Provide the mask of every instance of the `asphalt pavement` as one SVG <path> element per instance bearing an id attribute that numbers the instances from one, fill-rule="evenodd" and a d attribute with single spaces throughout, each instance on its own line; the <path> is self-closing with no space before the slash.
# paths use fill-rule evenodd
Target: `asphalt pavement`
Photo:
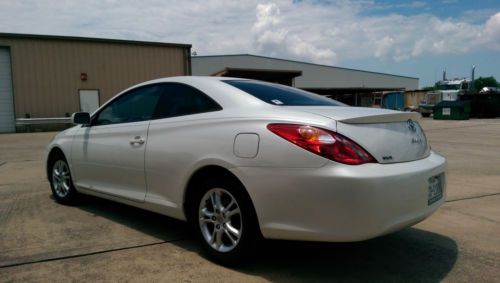
<path id="1" fill-rule="evenodd" d="M 413 227 L 384 237 L 357 243 L 315 243 L 284 241 L 265 241 L 253 262 L 236 268 L 226 268 L 215 264 L 206 259 L 199 245 L 190 234 L 185 223 L 164 216 L 89 196 L 76 207 L 58 205 L 53 199 L 45 175 L 44 162 L 45 146 L 56 133 L 0 134 L 0 281 L 44 282 L 67 281 L 110 281 L 257 282 L 267 281 L 290 282 L 317 281 L 340 282 L 500 282 L 500 119 L 489 119 L 461 121 L 438 121 L 423 119 L 422 124 L 433 149 L 445 155 L 449 161 L 447 176 L 448 189 L 447 202 L 431 217 Z"/>

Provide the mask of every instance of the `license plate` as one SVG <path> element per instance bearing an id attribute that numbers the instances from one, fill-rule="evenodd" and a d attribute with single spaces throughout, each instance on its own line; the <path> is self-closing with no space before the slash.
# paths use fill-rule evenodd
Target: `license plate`
<path id="1" fill-rule="evenodd" d="M 440 177 L 441 176 L 436 176 L 429 178 L 428 193 L 428 205 L 430 205 L 434 203 L 442 198 L 442 181 Z"/>

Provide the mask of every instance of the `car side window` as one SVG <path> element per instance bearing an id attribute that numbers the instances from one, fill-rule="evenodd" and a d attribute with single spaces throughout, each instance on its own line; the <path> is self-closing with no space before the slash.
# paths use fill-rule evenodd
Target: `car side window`
<path id="1" fill-rule="evenodd" d="M 193 87 L 178 83 L 167 83 L 163 85 L 164 90 L 158 102 L 158 105 L 155 112 L 154 119 L 158 119 L 172 117 L 209 112 L 222 110 L 222 107 L 201 91 Z"/>
<path id="2" fill-rule="evenodd" d="M 123 123 L 136 122 L 148 120 L 152 119 L 156 107 L 162 92 L 162 85 L 149 85 L 134 89 L 122 95 L 108 105 L 101 111 L 97 115 L 94 121 L 93 125 L 105 125 Z"/>

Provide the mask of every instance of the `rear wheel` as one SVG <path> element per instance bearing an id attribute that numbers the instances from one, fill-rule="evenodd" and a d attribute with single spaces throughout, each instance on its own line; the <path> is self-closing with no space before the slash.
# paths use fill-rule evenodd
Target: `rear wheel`
<path id="1" fill-rule="evenodd" d="M 236 264 L 252 256 L 255 251 L 256 244 L 260 238 L 260 233 L 258 233 L 258 226 L 254 211 L 249 199 L 242 187 L 236 182 L 218 180 L 214 179 L 203 182 L 195 200 L 196 205 L 192 205 L 191 222 L 197 233 L 205 249 L 210 257 L 221 264 L 230 265 Z"/>
<path id="2" fill-rule="evenodd" d="M 51 160 L 50 167 L 50 182 L 52 193 L 56 201 L 63 204 L 73 204 L 77 200 L 78 194 L 75 188 L 74 188 L 70 172 L 69 166 L 66 160 L 62 155 L 58 154 Z"/>

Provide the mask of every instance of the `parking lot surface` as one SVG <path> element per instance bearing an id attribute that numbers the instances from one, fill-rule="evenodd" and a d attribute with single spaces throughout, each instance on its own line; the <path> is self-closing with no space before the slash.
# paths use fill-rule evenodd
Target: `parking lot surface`
<path id="1" fill-rule="evenodd" d="M 491 119 L 460 121 L 438 121 L 423 119 L 422 124 L 433 149 L 445 155 L 449 162 L 447 175 L 448 189 L 447 202 L 432 216 L 414 227 L 383 237 L 359 243 L 313 243 L 278 241 L 265 241 L 254 261 L 241 267 L 229 268 L 218 266 L 205 258 L 198 244 L 190 235 L 185 224 L 167 217 L 88 196 L 80 205 L 74 207 L 58 205 L 52 198 L 44 170 L 45 146 L 56 133 L 8 134 L 0 135 L 0 281 L 118 281 L 251 282 L 274 281 L 297 282 L 307 281 L 434 282 L 500 282 L 500 119 Z"/>

